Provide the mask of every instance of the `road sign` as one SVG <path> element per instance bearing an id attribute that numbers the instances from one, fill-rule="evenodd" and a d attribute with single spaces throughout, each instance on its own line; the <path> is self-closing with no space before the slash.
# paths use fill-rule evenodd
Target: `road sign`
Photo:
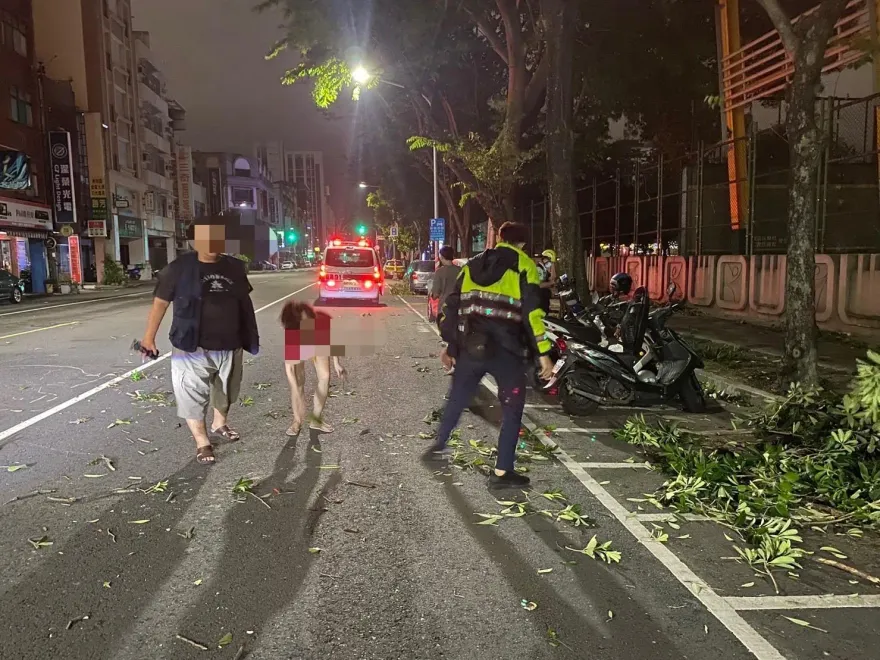
<path id="1" fill-rule="evenodd" d="M 396 223 L 392 225 L 391 225 L 389 234 L 392 239 L 398 237 L 399 233 L 399 228 L 397 224 Z"/>
<path id="2" fill-rule="evenodd" d="M 445 241 L 445 220 L 442 218 L 435 218 L 430 220 L 430 235 L 429 240 L 441 243 Z"/>

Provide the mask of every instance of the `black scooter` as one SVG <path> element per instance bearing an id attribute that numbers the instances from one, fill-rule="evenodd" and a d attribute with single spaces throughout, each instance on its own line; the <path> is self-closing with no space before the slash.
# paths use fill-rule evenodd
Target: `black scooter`
<path id="1" fill-rule="evenodd" d="M 544 389 L 558 386 L 561 406 L 567 414 L 577 416 L 591 415 L 600 405 L 619 406 L 667 403 L 679 399 L 687 411 L 697 413 L 705 411 L 705 395 L 694 371 L 703 367 L 703 361 L 666 323 L 670 315 L 682 305 L 683 301 L 672 303 L 677 288 L 672 283 L 668 291 L 670 303 L 651 312 L 646 288 L 640 287 L 626 306 L 624 314 L 616 331 L 621 340 L 623 352 L 615 352 L 599 345 L 572 341 L 567 343 L 567 350 L 554 366 L 554 376 Z"/>

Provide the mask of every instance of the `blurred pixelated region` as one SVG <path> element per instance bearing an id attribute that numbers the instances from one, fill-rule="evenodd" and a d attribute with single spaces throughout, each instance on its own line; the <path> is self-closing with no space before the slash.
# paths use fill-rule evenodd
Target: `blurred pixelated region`
<path id="1" fill-rule="evenodd" d="M 352 357 L 372 355 L 386 343 L 385 325 L 370 315 L 332 317 L 327 313 L 316 310 L 306 303 L 291 301 L 286 304 L 281 313 L 281 320 L 285 334 L 285 360 L 290 361 L 307 360 L 317 357 Z"/>

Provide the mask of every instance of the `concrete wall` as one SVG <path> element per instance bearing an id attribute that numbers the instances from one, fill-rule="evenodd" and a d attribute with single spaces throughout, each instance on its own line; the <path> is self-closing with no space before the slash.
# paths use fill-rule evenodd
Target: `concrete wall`
<path id="1" fill-rule="evenodd" d="M 660 301 L 666 297 L 666 288 L 670 282 L 675 282 L 679 291 L 685 292 L 689 303 L 703 309 L 706 313 L 736 317 L 767 323 L 782 322 L 785 311 L 786 256 L 782 255 L 761 255 L 750 257 L 734 255 L 706 255 L 689 257 L 586 257 L 586 266 L 591 290 L 607 293 L 610 277 L 617 272 L 628 272 L 633 278 L 635 286 L 647 286 L 651 298 Z M 816 289 L 816 320 L 822 326 L 831 329 L 880 337 L 880 254 L 817 254 L 815 275 Z"/>

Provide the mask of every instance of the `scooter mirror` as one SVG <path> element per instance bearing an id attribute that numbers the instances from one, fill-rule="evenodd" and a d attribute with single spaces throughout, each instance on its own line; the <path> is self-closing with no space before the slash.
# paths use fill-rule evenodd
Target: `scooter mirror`
<path id="1" fill-rule="evenodd" d="M 667 289 L 667 294 L 669 299 L 672 300 L 674 297 L 677 291 L 677 287 L 675 283 L 674 282 L 670 282 Z"/>

